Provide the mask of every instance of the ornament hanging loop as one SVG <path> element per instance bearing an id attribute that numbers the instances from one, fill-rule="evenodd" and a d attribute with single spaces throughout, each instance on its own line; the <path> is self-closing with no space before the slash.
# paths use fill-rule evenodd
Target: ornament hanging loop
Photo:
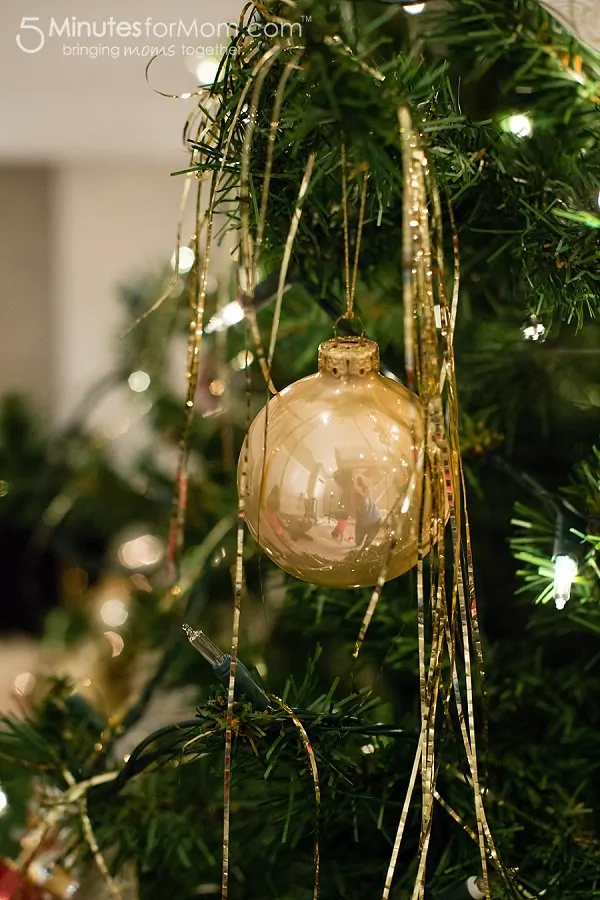
<path id="1" fill-rule="evenodd" d="M 361 318 L 352 311 L 343 314 L 337 318 L 333 326 L 334 336 L 337 340 L 340 336 L 338 332 L 338 327 L 341 322 L 346 321 L 351 321 L 359 323 L 360 329 L 359 337 L 364 340 L 365 336 L 365 330 Z"/>
<path id="2" fill-rule="evenodd" d="M 345 142 L 343 140 L 341 148 L 342 207 L 343 213 L 344 245 L 345 273 L 346 313 L 341 317 L 350 319 L 354 317 L 353 311 L 356 288 L 360 250 L 364 220 L 369 172 L 368 168 L 365 168 L 362 184 L 359 213 L 355 246 L 353 268 L 351 273 L 350 259 L 349 219 L 348 204 L 347 169 L 347 158 Z"/>

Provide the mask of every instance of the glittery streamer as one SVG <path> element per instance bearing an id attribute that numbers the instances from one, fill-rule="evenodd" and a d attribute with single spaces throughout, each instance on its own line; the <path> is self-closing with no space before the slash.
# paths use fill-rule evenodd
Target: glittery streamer
<path id="1" fill-rule="evenodd" d="M 450 210 L 453 238 L 454 280 L 450 304 L 446 295 L 440 196 L 420 138 L 414 129 L 408 109 L 397 111 L 404 165 L 403 228 L 403 286 L 405 326 L 405 361 L 409 383 L 414 385 L 424 405 L 426 420 L 426 473 L 431 493 L 429 591 L 422 561 L 417 565 L 417 601 L 421 730 L 410 781 L 388 869 L 383 896 L 388 899 L 416 779 L 420 771 L 422 786 L 422 814 L 418 866 L 411 900 L 424 898 L 426 861 L 431 832 L 434 798 L 442 802 L 436 787 L 440 738 L 436 733 L 437 708 L 441 697 L 446 712 L 443 729 L 449 721 L 451 697 L 455 706 L 468 769 L 477 828 L 467 830 L 480 849 L 482 887 L 487 900 L 491 898 L 487 864 L 491 862 L 508 886 L 515 887 L 498 856 L 485 814 L 477 754 L 471 648 L 474 648 L 479 681 L 483 684 L 483 660 L 479 632 L 468 519 L 466 510 L 464 476 L 460 454 L 457 394 L 453 350 L 453 337 L 458 305 L 459 279 L 459 246 L 454 220 Z M 447 594 L 444 551 L 445 521 L 452 537 L 452 592 Z M 448 685 L 442 684 L 442 661 L 447 657 L 450 673 Z M 461 648 L 462 682 L 459 675 L 457 654 Z"/>
<path id="2" fill-rule="evenodd" d="M 292 708 L 287 705 L 282 699 L 270 694 L 271 699 L 275 700 L 290 717 L 298 730 L 309 761 L 313 782 L 316 815 L 315 824 L 314 872 L 313 900 L 318 900 L 320 879 L 320 860 L 319 827 L 321 796 L 318 768 L 315 754 L 305 727 Z"/>
<path id="3" fill-rule="evenodd" d="M 258 221 L 255 245 L 257 254 L 262 245 L 268 205 L 270 184 L 276 138 L 280 122 L 280 116 L 287 83 L 292 73 L 298 66 L 300 53 L 286 64 L 282 73 L 276 92 L 270 121 L 264 174 L 261 192 L 261 203 Z"/>
<path id="4" fill-rule="evenodd" d="M 114 900 L 123 900 L 121 892 L 109 871 L 106 862 L 97 842 L 87 810 L 87 793 L 81 790 L 77 802 L 79 809 L 83 833 L 97 868 L 103 878 L 108 892 Z M 68 785 L 71 789 L 82 786 L 77 786 L 74 776 L 67 770 L 63 770 L 63 776 Z"/>
<path id="5" fill-rule="evenodd" d="M 244 516 L 247 475 L 247 444 L 244 444 L 239 488 L 237 542 L 232 637 L 230 656 L 230 672 L 228 690 L 224 766 L 224 796 L 221 900 L 227 900 L 229 889 L 229 873 L 231 806 L 231 755 L 233 735 L 232 728 L 236 670 L 237 666 L 243 577 Z M 256 267 L 250 231 L 249 206 L 249 160 L 257 107 L 261 89 L 268 71 L 275 62 L 281 48 L 277 46 L 265 53 L 254 70 L 257 75 L 252 96 L 248 124 L 244 139 L 242 158 L 241 191 L 242 238 L 241 247 L 241 265 L 246 281 L 246 288 L 254 289 Z M 307 190 L 314 161 L 314 154 L 309 160 L 299 195 L 298 202 L 286 244 L 287 260 L 290 256 L 301 210 L 300 205 Z M 285 253 L 278 298 L 280 311 L 283 292 L 282 276 L 285 284 Z M 272 386 L 270 375 L 271 355 L 264 372 L 268 386 Z M 263 349 L 255 317 L 253 331 L 258 335 L 257 348 Z M 273 332 L 270 353 L 274 351 Z M 274 334 L 276 339 L 277 330 L 274 323 Z"/>
<path id="6" fill-rule="evenodd" d="M 290 259 L 302 212 L 304 200 L 309 187 L 316 156 L 315 153 L 311 153 L 308 158 L 286 241 L 279 275 L 277 292 L 269 348 L 268 366 L 270 374 L 280 322 L 283 296 Z"/>
<path id="7" fill-rule="evenodd" d="M 201 195 L 202 179 L 198 179 L 196 205 L 195 264 L 190 281 L 190 303 L 192 315 L 188 341 L 186 415 L 182 437 L 180 441 L 176 479 L 175 483 L 176 489 L 173 507 L 169 540 L 168 567 L 171 578 L 178 577 L 177 560 L 182 545 L 186 511 L 187 489 L 187 468 L 189 452 L 189 436 L 193 420 L 198 380 L 204 306 L 217 193 L 229 155 L 232 139 L 244 106 L 246 96 L 252 87 L 256 76 L 264 62 L 264 57 L 253 69 L 239 99 L 236 109 L 230 121 L 218 171 L 212 177 L 207 211 L 201 219 Z M 200 246 L 200 233 L 206 229 L 202 266 L 198 269 Z M 198 168 L 197 151 L 193 148 L 191 158 L 192 168 Z M 199 132 L 203 133 L 204 119 L 200 119 Z"/>
<path id="8" fill-rule="evenodd" d="M 412 134 L 412 125 L 409 112 L 405 109 L 399 109 L 398 114 L 400 133 L 402 138 L 404 178 L 402 251 L 403 255 L 403 278 L 404 344 L 405 369 L 408 388 L 414 391 L 415 379 L 415 369 L 414 348 L 415 342 L 414 331 L 415 308 L 413 282 L 413 247 L 411 226 L 413 207 L 413 191 L 409 173 L 412 169 L 412 153 L 414 141 Z"/>
<path id="9" fill-rule="evenodd" d="M 351 278 L 350 259 L 349 218 L 347 180 L 347 158 L 345 141 L 342 141 L 341 150 L 341 174 L 344 246 L 346 306 L 345 318 L 350 319 L 354 318 L 354 302 L 357 278 L 366 202 L 368 175 L 368 169 L 364 175 L 361 194 L 353 268 Z"/>
<path id="10" fill-rule="evenodd" d="M 248 456 L 247 442 L 242 449 L 242 461 L 238 497 L 238 514 L 234 600 L 226 722 L 224 761 L 224 791 L 221 893 L 222 900 L 227 900 L 229 892 L 230 833 L 231 821 L 231 756 L 233 737 L 233 713 L 243 585 L 243 554 L 245 527 L 244 520 Z M 257 106 L 261 88 L 270 67 L 274 64 L 280 48 L 275 46 L 263 56 L 255 66 L 238 102 L 236 118 L 240 115 L 247 93 L 255 80 L 252 97 L 250 114 L 243 145 L 241 175 L 241 216 L 242 220 L 241 265 L 246 281 L 245 289 L 254 291 L 255 271 L 252 254 L 252 246 L 249 223 L 249 159 Z M 224 166 L 229 144 L 229 140 L 221 162 L 221 170 Z M 270 381 L 268 368 L 265 373 L 268 385 Z M 255 331 L 258 335 L 258 327 L 254 318 Z M 262 343 L 256 344 L 262 351 Z M 230 127 L 229 139 L 233 133 Z"/>
<path id="11" fill-rule="evenodd" d="M 263 55 L 254 69 L 253 88 L 249 108 L 245 117 L 246 122 L 241 159 L 240 190 L 240 210 L 241 226 L 240 259 L 241 273 L 244 279 L 243 290 L 252 298 L 257 282 L 257 267 L 256 256 L 250 228 L 250 156 L 257 118 L 258 104 L 265 79 L 282 51 L 282 46 L 278 44 L 272 47 Z M 266 356 L 255 313 L 253 309 L 250 317 L 252 334 L 256 347 L 259 365 L 270 392 L 275 393 L 275 389 L 271 379 L 270 366 Z"/>

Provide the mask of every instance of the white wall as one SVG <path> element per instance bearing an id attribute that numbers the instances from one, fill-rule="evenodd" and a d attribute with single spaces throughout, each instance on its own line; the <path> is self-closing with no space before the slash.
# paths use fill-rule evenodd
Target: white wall
<path id="1" fill-rule="evenodd" d="M 0 394 L 8 387 L 22 390 L 64 419 L 93 380 L 111 368 L 120 313 L 115 293 L 118 284 L 169 259 L 174 246 L 182 179 L 171 179 L 169 172 L 188 163 L 181 141 L 184 122 L 194 107 L 194 99 L 173 101 L 157 93 L 191 93 L 197 88 L 196 66 L 207 48 L 227 41 L 211 38 L 225 22 L 238 21 L 242 0 L 174 0 L 169 5 L 160 0 L 54 0 L 2 0 L 0 7 L 0 201 L 4 214 L 0 227 L 0 238 L 9 233 L 0 265 L 6 272 L 0 287 Z M 181 23 L 186 30 L 195 25 L 201 36 L 172 39 L 150 36 L 92 39 L 52 35 L 52 22 L 94 23 L 98 34 L 109 19 L 124 23 L 149 22 L 159 34 L 162 23 Z M 141 53 L 147 45 L 162 45 L 165 51 L 173 43 L 177 52 L 157 58 L 146 81 L 147 56 L 125 55 L 126 46 Z M 119 55 L 73 55 L 73 46 L 118 46 Z M 37 52 L 24 52 L 37 46 L 41 32 L 45 38 Z M 29 254 L 29 268 L 23 276 L 23 261 Z"/>
<path id="2" fill-rule="evenodd" d="M 50 318 L 49 289 L 51 278 L 51 179 L 49 171 L 42 167 L 0 166 L 0 396 L 13 391 L 24 392 L 42 409 L 47 409 L 52 399 Z"/>
<path id="3" fill-rule="evenodd" d="M 183 178 L 170 178 L 168 167 L 150 164 L 130 165 L 82 164 L 63 167 L 56 176 L 54 189 L 55 231 L 54 267 L 55 280 L 53 360 L 55 389 L 54 406 L 58 418 L 63 419 L 71 412 L 90 386 L 112 370 L 116 356 L 116 344 L 124 326 L 123 312 L 118 300 L 118 287 L 137 276 L 156 271 L 171 259 L 176 243 L 176 232 Z M 107 407 L 106 416 L 110 418 L 115 412 Z"/>

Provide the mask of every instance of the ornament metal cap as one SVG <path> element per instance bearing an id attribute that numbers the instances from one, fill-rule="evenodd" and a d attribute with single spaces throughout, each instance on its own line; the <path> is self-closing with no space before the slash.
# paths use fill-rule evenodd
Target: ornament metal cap
<path id="1" fill-rule="evenodd" d="M 376 342 L 361 336 L 350 336 L 341 338 L 332 338 L 320 344 L 318 352 L 318 369 L 320 373 L 325 373 L 339 378 L 347 376 L 363 376 L 373 373 L 378 373 L 380 361 L 379 354 L 379 347 Z"/>

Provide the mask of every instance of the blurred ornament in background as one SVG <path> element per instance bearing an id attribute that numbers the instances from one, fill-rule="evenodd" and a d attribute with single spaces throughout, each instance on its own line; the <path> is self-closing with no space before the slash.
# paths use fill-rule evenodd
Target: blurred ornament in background
<path id="1" fill-rule="evenodd" d="M 40 854 L 29 864 L 27 871 L 27 876 L 31 883 L 42 890 L 43 896 L 55 898 L 55 900 L 66 900 L 74 896 L 79 886 L 77 880 L 61 866 L 56 864 L 56 852 L 49 851 Z"/>
<path id="2" fill-rule="evenodd" d="M 238 489 L 244 493 L 246 523 L 255 539 L 274 562 L 293 576 L 312 582 L 338 588 L 375 585 L 387 563 L 387 579 L 398 577 L 417 563 L 423 479 L 423 414 L 419 398 L 403 386 L 379 374 L 379 349 L 376 343 L 361 337 L 335 338 L 319 345 L 319 372 L 294 383 L 278 393 L 256 417 L 249 430 L 238 464 Z"/>
<path id="3" fill-rule="evenodd" d="M 540 320 L 535 314 L 530 314 L 529 316 L 523 324 L 521 330 L 523 337 L 526 341 L 544 342 L 546 338 L 546 328 Z"/>
<path id="4" fill-rule="evenodd" d="M 600 0 L 540 0 L 541 4 L 570 32 L 582 43 L 600 52 Z"/>
<path id="5" fill-rule="evenodd" d="M 34 887 L 28 884 L 24 875 L 15 867 L 4 861 L 0 860 L 0 900 L 42 900 L 42 894 Z"/>

